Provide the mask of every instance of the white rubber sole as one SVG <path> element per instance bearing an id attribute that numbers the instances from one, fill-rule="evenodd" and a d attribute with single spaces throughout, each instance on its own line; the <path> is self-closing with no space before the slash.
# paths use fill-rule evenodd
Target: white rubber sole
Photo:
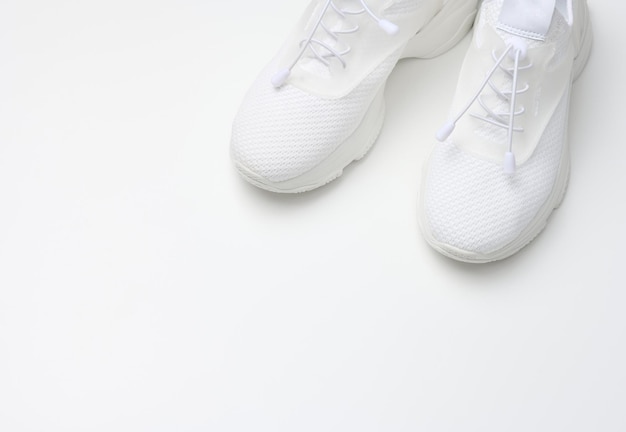
<path id="1" fill-rule="evenodd" d="M 377 139 L 384 122 L 385 107 L 384 94 L 385 84 L 383 84 L 373 101 L 360 124 L 350 137 L 339 145 L 337 149 L 317 166 L 305 173 L 295 178 L 281 182 L 273 182 L 255 173 L 239 162 L 234 160 L 235 167 L 244 179 L 255 186 L 276 193 L 299 193 L 313 190 L 323 186 L 341 176 L 345 168 L 354 161 L 358 161 L 367 154 Z M 472 27 L 477 10 L 477 0 L 449 0 L 441 11 L 407 43 L 401 58 L 432 58 L 444 53 L 456 45 L 469 31 Z"/>
<path id="2" fill-rule="evenodd" d="M 561 162 L 555 183 L 549 197 L 531 222 L 514 241 L 499 250 L 486 254 L 482 254 L 457 248 L 437 241 L 427 227 L 424 209 L 424 194 L 421 194 L 420 201 L 419 223 L 424 237 L 433 248 L 443 255 L 458 261 L 479 264 L 502 260 L 508 258 L 518 252 L 534 240 L 545 228 L 553 211 L 560 207 L 564 199 L 569 182 L 570 172 L 570 158 L 569 141 L 566 135 L 561 158 Z M 573 83 L 581 74 L 587 63 L 590 55 L 593 42 L 593 32 L 587 11 L 585 7 L 584 25 L 581 49 L 574 61 L 571 82 L 567 97 L 570 97 Z M 569 119 L 569 100 L 567 100 L 568 110 L 567 116 Z M 569 125 L 567 123 L 565 129 L 567 134 Z M 427 170 L 424 170 L 424 182 L 426 175 Z"/>

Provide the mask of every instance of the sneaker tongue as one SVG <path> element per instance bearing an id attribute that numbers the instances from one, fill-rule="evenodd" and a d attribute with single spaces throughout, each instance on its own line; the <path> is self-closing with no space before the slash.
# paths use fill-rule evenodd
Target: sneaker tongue
<path id="1" fill-rule="evenodd" d="M 509 33 L 526 38 L 535 40 L 544 41 L 549 30 L 556 5 L 556 0 L 504 0 L 501 12 L 499 19 L 498 28 Z"/>

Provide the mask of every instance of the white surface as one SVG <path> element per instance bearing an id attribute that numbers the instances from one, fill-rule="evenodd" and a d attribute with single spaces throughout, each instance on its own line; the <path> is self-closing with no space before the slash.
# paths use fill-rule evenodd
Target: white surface
<path id="1" fill-rule="evenodd" d="M 626 237 L 624 111 L 626 62 L 620 48 L 626 39 L 626 4 L 608 0 L 591 0 L 596 42 L 589 66 L 574 88 L 572 114 L 572 176 L 567 198 L 536 242 L 508 261 L 484 266 L 459 265 L 431 251 L 418 233 L 416 210 L 421 165 L 447 112 L 466 42 L 437 60 L 400 63 L 387 88 L 388 116 L 380 140 L 368 157 L 348 169 L 342 179 L 304 196 L 277 196 L 253 188 L 238 177 L 228 158 L 230 124 L 244 91 L 296 20 L 305 2 L 258 1 L 122 0 L 103 2 L 1 1 L 0 12 L 0 431 L 547 431 L 622 431 L 626 429 L 626 324 L 623 262 Z"/>

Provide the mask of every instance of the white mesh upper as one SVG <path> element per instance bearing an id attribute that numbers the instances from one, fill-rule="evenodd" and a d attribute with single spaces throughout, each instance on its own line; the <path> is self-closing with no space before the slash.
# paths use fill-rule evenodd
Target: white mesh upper
<path id="1" fill-rule="evenodd" d="M 358 76 L 353 85 L 348 83 L 353 90 L 341 98 L 322 97 L 323 91 L 313 91 L 309 89 L 333 84 L 333 73 L 325 63 L 310 55 L 303 56 L 298 63 L 298 72 L 307 71 L 302 80 L 310 78 L 314 84 L 311 88 L 294 79 L 276 90 L 271 84 L 271 77 L 286 64 L 271 63 L 261 74 L 254 83 L 244 99 L 233 125 L 231 151 L 234 161 L 267 180 L 276 183 L 293 179 L 307 172 L 322 162 L 355 132 L 400 57 L 402 49 L 397 41 L 413 36 L 410 25 L 413 21 L 412 15 L 419 12 L 424 3 L 438 4 L 440 0 L 369 0 L 368 5 L 380 7 L 383 11 L 381 15 L 397 23 L 405 30 L 401 39 L 388 39 L 398 50 L 389 56 L 387 39 L 383 37 L 384 32 L 367 16 L 368 25 L 362 27 L 374 30 L 376 38 L 368 37 L 368 50 L 348 51 L 344 58 L 353 66 L 360 58 L 352 58 L 357 51 L 360 56 L 369 55 L 371 50 L 372 58 L 378 59 L 376 53 L 384 49 L 383 61 L 372 69 L 369 64 L 366 69 L 353 69 L 350 75 Z M 326 31 L 318 30 L 315 37 L 338 52 L 344 52 L 349 46 Z M 323 25 L 329 28 L 353 28 L 355 23 L 344 23 L 338 14 L 331 13 L 324 17 Z M 359 10 L 358 5 L 350 0 L 335 1 L 339 7 L 346 6 L 347 10 Z"/>
<path id="2" fill-rule="evenodd" d="M 326 158 L 345 140 L 356 130 L 377 93 L 386 80 L 399 58 L 401 52 L 397 52 L 389 57 L 350 93 L 341 99 L 332 100 L 319 98 L 288 84 L 277 90 L 270 83 L 271 77 L 278 67 L 274 65 L 268 66 L 257 79 L 246 96 L 236 117 L 233 126 L 231 150 L 234 159 L 252 171 L 273 182 L 285 181 L 296 177 L 310 170 Z"/>
<path id="3" fill-rule="evenodd" d="M 497 251 L 515 240 L 531 222 L 548 198 L 555 184 L 566 136 L 569 96 L 564 94 L 533 154 L 524 164 L 518 165 L 516 173 L 512 176 L 505 175 L 501 164 L 479 158 L 461 150 L 453 144 L 452 137 L 445 143 L 436 145 L 429 162 L 429 169 L 423 190 L 426 222 L 435 240 L 462 250 L 486 254 Z"/>
<path id="4" fill-rule="evenodd" d="M 566 136 L 569 96 L 566 92 L 562 97 L 530 158 L 518 166 L 515 174 L 509 177 L 503 173 L 502 163 L 479 157 L 461 149 L 453 143 L 455 139 L 463 139 L 453 134 L 446 142 L 435 147 L 429 161 L 429 167 L 423 187 L 423 216 L 426 227 L 438 243 L 466 251 L 486 255 L 498 251 L 517 239 L 533 220 L 546 203 L 554 187 L 562 160 Z M 550 69 L 562 61 L 570 43 L 568 25 L 560 14 L 556 14 L 545 43 L 552 44 L 556 51 L 548 67 Z M 483 0 L 480 18 L 476 24 L 475 38 L 479 45 L 483 43 L 482 36 L 485 27 L 495 28 L 503 0 Z M 486 123 L 480 124 L 474 132 L 480 138 L 502 146 L 506 141 L 506 131 Z M 497 32 L 507 42 L 513 36 L 501 31 Z M 529 48 L 542 42 L 529 41 Z M 508 110 L 506 106 L 496 106 L 496 109 Z"/>

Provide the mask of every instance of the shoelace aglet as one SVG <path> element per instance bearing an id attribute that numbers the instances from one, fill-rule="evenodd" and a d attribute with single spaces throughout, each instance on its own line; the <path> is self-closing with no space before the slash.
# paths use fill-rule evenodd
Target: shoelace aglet
<path id="1" fill-rule="evenodd" d="M 383 30 L 389 35 L 393 35 L 397 34 L 399 30 L 399 26 L 385 19 L 380 19 L 378 22 L 379 27 Z"/>
<path id="2" fill-rule="evenodd" d="M 451 121 L 449 121 L 444 124 L 438 131 L 436 135 L 436 139 L 441 142 L 443 142 L 451 135 L 455 128 L 455 123 Z"/>
<path id="3" fill-rule="evenodd" d="M 516 159 L 514 153 L 509 151 L 505 153 L 504 164 L 504 173 L 508 175 L 512 175 L 515 174 L 516 170 Z"/>
<path id="4" fill-rule="evenodd" d="M 290 75 L 291 71 L 289 69 L 285 68 L 280 70 L 275 74 L 274 75 L 271 80 L 272 85 L 276 88 L 279 88 L 283 86 L 287 80 Z"/>

